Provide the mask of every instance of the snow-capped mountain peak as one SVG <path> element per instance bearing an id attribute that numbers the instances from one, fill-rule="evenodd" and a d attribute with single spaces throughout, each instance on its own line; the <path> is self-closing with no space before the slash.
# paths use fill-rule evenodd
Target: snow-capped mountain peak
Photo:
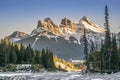
<path id="1" fill-rule="evenodd" d="M 83 26 L 87 29 L 89 29 L 94 32 L 102 33 L 105 32 L 105 29 L 97 25 L 92 21 L 90 20 L 85 16 L 79 21 L 79 24 Z"/>
<path id="2" fill-rule="evenodd" d="M 52 49 L 53 52 L 58 56 L 62 58 L 68 59 L 72 58 L 77 59 L 81 58 L 84 56 L 83 51 L 83 35 L 84 29 L 85 27 L 87 31 L 87 35 L 86 35 L 88 42 L 89 47 L 91 45 L 90 41 L 92 41 L 98 46 L 100 46 L 101 42 L 100 42 L 102 38 L 101 37 L 105 34 L 101 34 L 105 31 L 105 29 L 97 25 L 92 21 L 87 18 L 88 17 L 84 17 L 80 20 L 81 21 L 77 23 L 71 22 L 73 21 L 67 18 L 63 18 L 61 21 L 60 25 L 56 25 L 50 18 L 46 18 L 38 21 L 37 27 L 31 32 L 31 34 L 25 37 L 19 37 L 22 36 L 22 33 L 16 32 L 15 31 L 16 35 L 12 38 L 10 38 L 10 40 L 16 42 L 16 43 L 20 43 L 24 45 L 28 45 L 30 44 L 33 49 L 37 49 L 40 50 L 44 48 L 48 48 Z"/>
<path id="3" fill-rule="evenodd" d="M 16 31 L 14 32 L 10 35 L 9 34 L 8 38 L 10 42 L 15 42 L 24 38 L 28 36 L 29 35 L 23 32 L 17 31 Z"/>
<path id="4" fill-rule="evenodd" d="M 79 30 L 80 29 L 82 29 L 83 32 L 83 28 L 85 28 L 91 32 L 101 33 L 105 32 L 105 29 L 97 25 L 92 21 L 88 19 L 88 18 L 84 16 L 79 22 L 78 24 L 74 23 L 69 19 L 68 18 L 64 18 L 61 20 L 61 24 L 59 26 L 54 23 L 50 18 L 46 18 L 42 20 L 39 20 L 38 23 L 37 28 L 33 30 L 31 34 L 32 36 L 35 35 L 43 35 L 43 33 L 52 33 L 54 35 L 64 37 L 70 35 L 76 34 Z"/>

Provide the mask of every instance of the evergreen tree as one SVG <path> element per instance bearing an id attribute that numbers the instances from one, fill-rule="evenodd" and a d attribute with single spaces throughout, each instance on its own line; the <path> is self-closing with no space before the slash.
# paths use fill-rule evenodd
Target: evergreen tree
<path id="1" fill-rule="evenodd" d="M 42 49 L 41 54 L 41 63 L 45 68 L 46 63 L 45 62 L 45 49 Z"/>
<path id="2" fill-rule="evenodd" d="M 109 69 L 110 68 L 109 63 L 110 65 L 109 57 L 110 59 L 111 49 L 111 39 L 110 32 L 109 19 L 108 8 L 106 4 L 105 9 L 105 24 L 104 25 L 106 30 L 105 33 L 105 37 L 104 46 L 105 50 L 103 51 L 105 51 L 104 56 L 104 63 L 105 61 L 104 67 L 105 69 Z"/>
<path id="3" fill-rule="evenodd" d="M 84 41 L 84 51 L 86 64 L 87 69 L 86 72 L 89 70 L 89 66 L 88 55 L 88 44 L 86 36 L 86 29 L 84 27 L 84 33 L 83 37 Z"/>
<path id="4" fill-rule="evenodd" d="M 0 66 L 5 66 L 6 64 L 6 45 L 3 40 L 2 42 L 1 40 L 0 47 Z"/>
<path id="5" fill-rule="evenodd" d="M 34 53 L 33 52 L 32 61 L 31 63 L 33 64 L 37 64 L 36 61 L 36 54 Z"/>
<path id="6" fill-rule="evenodd" d="M 6 53 L 6 64 L 9 64 L 10 63 L 10 59 L 9 58 L 11 49 L 10 48 L 11 44 L 9 43 L 7 44 Z"/>
<path id="7" fill-rule="evenodd" d="M 118 57 L 117 48 L 116 37 L 117 36 L 113 35 L 112 42 L 112 47 L 111 60 L 112 58 L 111 63 L 111 69 L 115 69 L 113 70 L 118 69 Z"/>
<path id="8" fill-rule="evenodd" d="M 54 56 L 53 52 L 50 52 L 51 55 L 50 60 L 51 61 L 50 68 L 56 69 L 55 68 Z"/>
<path id="9" fill-rule="evenodd" d="M 101 43 L 100 56 L 101 69 L 101 73 L 102 72 L 105 66 L 105 47 L 103 43 L 103 39 L 101 42 Z"/>
<path id="10" fill-rule="evenodd" d="M 118 57 L 118 65 L 120 71 L 120 45 L 117 49 Z"/>
<path id="11" fill-rule="evenodd" d="M 20 63 L 24 64 L 22 63 L 24 63 L 24 58 L 25 48 L 21 43 L 20 50 Z"/>
<path id="12" fill-rule="evenodd" d="M 109 20 L 108 8 L 106 4 L 105 9 L 105 21 L 104 25 L 106 30 L 105 35 L 105 48 L 108 49 L 106 50 L 111 49 L 111 43 L 110 30 L 109 22 L 108 18 Z"/>
<path id="13" fill-rule="evenodd" d="M 41 55 L 40 57 L 40 51 L 36 50 L 35 49 L 36 59 L 36 63 L 39 64 L 40 64 L 40 59 Z"/>
<path id="14" fill-rule="evenodd" d="M 91 46 L 90 53 L 93 53 L 95 50 L 94 43 L 95 42 L 91 41 Z"/>
<path id="15" fill-rule="evenodd" d="M 16 63 L 19 64 L 20 62 L 19 63 L 20 59 L 20 51 L 16 43 L 15 46 L 14 45 L 16 54 L 17 59 Z"/>
<path id="16" fill-rule="evenodd" d="M 32 58 L 32 64 L 40 64 L 40 58 L 41 60 L 40 56 L 41 58 L 40 53 L 37 49 L 36 51 L 35 49 L 34 54 Z"/>
<path id="17" fill-rule="evenodd" d="M 10 63 L 11 63 L 15 64 L 17 61 L 17 56 L 15 50 L 15 46 L 14 48 L 13 44 L 12 42 L 10 49 L 12 49 L 10 51 L 9 60 L 10 58 Z"/>

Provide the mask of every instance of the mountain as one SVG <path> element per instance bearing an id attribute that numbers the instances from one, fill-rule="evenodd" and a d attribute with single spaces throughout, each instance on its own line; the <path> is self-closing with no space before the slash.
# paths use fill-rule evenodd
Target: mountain
<path id="1" fill-rule="evenodd" d="M 71 21 L 71 20 L 67 18 L 63 18 L 59 26 L 54 23 L 50 18 L 46 18 L 42 20 L 39 20 L 38 23 L 37 27 L 31 32 L 31 34 L 23 36 L 20 36 L 19 40 L 15 41 L 17 43 L 21 43 L 25 45 L 29 45 L 30 44 L 33 49 L 36 49 L 41 50 L 43 48 L 48 48 L 52 50 L 56 55 L 67 60 L 71 59 L 69 58 L 76 59 L 83 59 L 84 57 L 83 51 L 84 47 L 83 42 L 83 31 L 85 27 L 87 32 L 88 47 L 90 47 L 91 42 L 92 40 L 95 44 L 95 47 L 98 48 L 100 47 L 102 39 L 104 39 L 104 35 L 105 29 L 97 25 L 92 21 L 87 18 L 88 17 L 84 17 L 77 23 L 75 23 Z M 15 38 L 18 38 L 18 35 L 16 36 L 17 35 L 13 36 L 13 40 Z"/>
<path id="2" fill-rule="evenodd" d="M 97 25 L 92 21 L 90 20 L 85 16 L 79 21 L 79 25 L 86 27 L 85 28 L 90 30 L 91 31 L 101 33 L 105 32 L 105 29 Z"/>
<path id="3" fill-rule="evenodd" d="M 24 38 L 29 35 L 23 32 L 17 31 L 16 31 L 14 32 L 10 35 L 9 34 L 8 38 L 10 42 L 15 42 Z"/>
<path id="4" fill-rule="evenodd" d="M 105 29 L 97 25 L 86 17 L 84 16 L 79 22 L 78 24 L 74 23 L 70 20 L 66 18 L 63 18 L 60 25 L 58 26 L 55 24 L 54 23 L 50 18 L 46 18 L 43 20 L 39 20 L 38 23 L 37 28 L 33 30 L 31 34 L 32 36 L 35 35 L 39 35 L 48 33 L 58 36 L 62 36 L 63 37 L 73 34 L 75 34 L 81 30 L 82 32 L 85 27 L 87 31 L 89 31 L 99 33 L 104 33 L 105 31 Z"/>

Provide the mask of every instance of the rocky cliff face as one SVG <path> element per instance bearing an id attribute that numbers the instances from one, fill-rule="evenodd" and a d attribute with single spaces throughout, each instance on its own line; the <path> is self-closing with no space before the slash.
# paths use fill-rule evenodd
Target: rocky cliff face
<path id="1" fill-rule="evenodd" d="M 25 37 L 29 35 L 23 32 L 17 31 L 16 31 L 14 32 L 10 35 L 8 36 L 8 40 L 12 42 L 13 42 L 23 39 Z"/>
<path id="2" fill-rule="evenodd" d="M 63 33 L 64 34 L 75 34 L 75 33 L 77 29 L 76 25 L 74 24 L 76 23 L 74 23 L 70 20 L 66 18 L 63 18 L 60 25 L 61 30 Z"/>
<path id="3" fill-rule="evenodd" d="M 61 23 L 58 27 L 50 18 L 46 18 L 42 20 L 39 20 L 38 23 L 37 28 L 34 30 L 33 30 L 31 34 L 34 35 L 41 35 L 42 32 L 42 36 L 44 34 L 49 34 L 47 33 L 52 34 L 58 36 L 63 36 L 64 37 L 68 35 L 76 34 L 79 30 L 79 29 L 84 30 L 82 29 L 86 28 L 86 30 L 90 32 L 103 33 L 105 32 L 105 29 L 97 25 L 92 21 L 87 18 L 88 17 L 83 17 L 79 22 L 78 24 L 73 23 L 72 21 L 66 18 L 63 18 L 61 21 Z"/>
<path id="4" fill-rule="evenodd" d="M 100 26 L 99 26 L 92 21 L 90 20 L 85 16 L 79 21 L 79 24 L 88 30 L 94 32 L 100 33 L 104 33 L 105 31 L 105 29 Z"/>
<path id="5" fill-rule="evenodd" d="M 54 23 L 50 18 L 46 18 L 42 20 L 39 20 L 38 23 L 37 28 L 33 30 L 31 34 L 34 35 L 41 35 L 41 32 L 43 34 L 47 34 L 47 33 L 55 35 L 60 35 L 59 27 L 55 24 Z"/>
<path id="6" fill-rule="evenodd" d="M 14 32 L 10 35 L 7 37 L 11 38 L 20 37 L 24 37 L 28 35 L 29 34 L 23 33 L 25 32 L 16 31 Z"/>

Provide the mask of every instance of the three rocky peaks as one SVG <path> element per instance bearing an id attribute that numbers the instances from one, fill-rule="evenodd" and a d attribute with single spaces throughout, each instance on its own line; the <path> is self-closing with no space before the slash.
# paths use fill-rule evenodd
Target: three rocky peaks
<path id="1" fill-rule="evenodd" d="M 106 30 L 105 29 L 97 25 L 92 21 L 88 19 L 88 18 L 84 16 L 78 23 L 74 23 L 70 20 L 66 18 L 63 18 L 59 26 L 54 23 L 50 18 L 46 18 L 42 20 L 39 20 L 38 23 L 37 28 L 32 31 L 31 35 L 41 35 L 41 33 L 44 34 L 48 34 L 48 33 L 53 35 L 60 36 L 64 36 L 72 34 L 75 34 L 81 31 L 83 31 L 83 30 L 85 27 L 88 32 L 93 32 L 102 33 Z"/>
<path id="2" fill-rule="evenodd" d="M 84 28 L 86 29 L 88 34 L 87 33 L 88 45 L 90 46 L 92 40 L 98 46 L 102 45 L 101 44 L 101 40 L 103 39 L 103 35 L 100 33 L 104 33 L 105 31 L 105 29 L 97 25 L 92 21 L 87 18 L 88 17 L 84 17 L 77 23 L 75 23 L 70 20 L 66 18 L 63 18 L 60 24 L 61 25 L 56 25 L 50 18 L 46 18 L 38 21 L 37 28 L 36 28 L 29 34 L 28 35 L 22 32 L 18 32 L 18 31 L 13 33 L 12 35 L 8 36 L 10 42 L 11 41 L 17 43 L 19 43 L 27 46 L 30 45 L 34 49 L 40 50 L 48 48 L 52 50 L 56 55 L 62 58 L 67 59 L 67 60 L 71 58 L 74 59 L 82 59 L 84 55 L 83 52 L 84 45 L 83 42 L 83 36 Z"/>

